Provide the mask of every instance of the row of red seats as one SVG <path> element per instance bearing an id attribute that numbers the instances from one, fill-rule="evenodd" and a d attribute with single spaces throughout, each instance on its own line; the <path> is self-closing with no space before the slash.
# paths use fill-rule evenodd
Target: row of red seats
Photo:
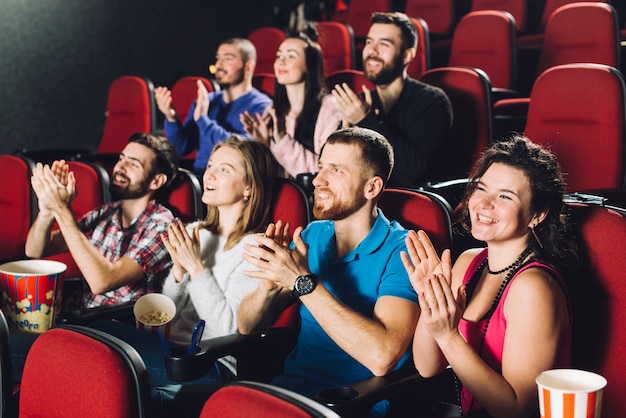
<path id="1" fill-rule="evenodd" d="M 541 10 L 536 10 L 529 0 L 473 0 L 469 1 L 451 0 L 404 0 L 403 4 L 398 5 L 396 1 L 391 0 L 376 0 L 372 1 L 352 1 L 349 6 L 330 15 L 330 19 L 346 22 L 352 26 L 356 37 L 365 37 L 369 26 L 369 17 L 373 11 L 391 11 L 396 9 L 404 12 L 410 16 L 419 17 L 426 21 L 432 34 L 436 36 L 438 40 L 444 40 L 451 38 L 457 24 L 466 13 L 487 10 L 497 10 L 509 12 L 513 17 L 516 23 L 516 29 L 519 35 L 518 45 L 524 47 L 532 47 L 541 45 L 543 36 L 550 16 L 555 10 L 564 5 L 586 0 L 546 0 L 540 3 Z M 626 20 L 621 31 L 622 39 L 626 39 Z M 611 3 L 604 0 L 590 0 L 593 1 Z M 536 18 L 530 12 L 537 13 Z M 536 24 L 532 20 L 539 20 Z"/>
<path id="2" fill-rule="evenodd" d="M 150 386 L 145 365 L 134 349 L 127 344 L 104 333 L 85 327 L 68 325 L 54 328 L 39 337 L 28 354 L 19 393 L 20 416 L 75 417 L 88 415 L 131 417 L 150 417 L 155 412 L 150 402 Z M 624 214 L 602 206 L 569 203 L 581 261 L 583 281 L 572 289 L 572 311 L 574 316 L 572 362 L 573 367 L 594 371 L 604 376 L 608 382 L 603 394 L 603 417 L 620 417 L 623 410 L 623 394 L 626 389 L 623 358 L 626 353 L 623 341 L 626 337 L 624 329 L 626 294 L 621 278 L 626 265 L 626 259 L 622 256 L 626 243 L 626 220 Z M 392 398 L 390 416 L 405 416 L 409 410 L 416 416 L 437 399 L 437 379 L 423 379 L 410 367 L 382 377 L 377 377 L 320 393 L 315 402 L 292 392 L 261 383 L 242 380 L 228 384 L 210 396 L 201 413 L 202 418 L 218 415 L 225 417 L 336 417 L 366 416 L 367 409 L 381 398 Z M 231 354 L 240 358 L 253 353 L 256 366 L 260 357 L 266 361 L 277 352 L 259 351 L 276 335 L 267 330 L 257 335 L 246 336 L 236 335 L 203 342 L 201 354 L 207 363 L 212 363 L 216 357 Z M 6 378 L 10 368 L 10 361 L 6 356 L 8 344 L 8 329 L 5 320 L 0 320 L 0 342 L 3 354 L 0 365 L 4 383 L 11 383 Z M 9 416 L 6 406 L 11 399 L 10 386 L 3 386 L 2 417 Z"/>

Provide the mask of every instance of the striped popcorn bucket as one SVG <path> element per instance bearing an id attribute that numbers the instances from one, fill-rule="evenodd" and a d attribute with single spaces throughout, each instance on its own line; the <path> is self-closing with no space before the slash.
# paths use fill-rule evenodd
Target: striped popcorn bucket
<path id="1" fill-rule="evenodd" d="M 176 313 L 176 307 L 174 303 L 168 296 L 158 293 L 152 293 L 141 296 L 135 303 L 133 310 L 135 317 L 136 328 L 155 334 L 159 331 L 164 338 L 169 338 L 173 319 Z"/>
<path id="2" fill-rule="evenodd" d="M 10 325 L 19 330 L 36 333 L 41 333 L 49 329 L 53 325 L 55 314 L 59 311 L 64 274 L 67 268 L 64 263 L 48 260 L 19 260 L 0 265 L 0 284 L 2 288 L 2 309 Z"/>
<path id="3" fill-rule="evenodd" d="M 607 383 L 605 378 L 597 374 L 588 371 L 573 369 L 555 369 L 542 372 L 536 379 L 538 389 L 540 412 L 541 418 L 601 418 L 602 395 L 603 389 Z"/>

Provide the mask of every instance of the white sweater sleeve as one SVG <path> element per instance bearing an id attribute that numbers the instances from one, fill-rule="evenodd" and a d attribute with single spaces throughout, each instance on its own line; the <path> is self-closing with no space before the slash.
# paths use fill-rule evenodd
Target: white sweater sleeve
<path id="1" fill-rule="evenodd" d="M 243 276 L 243 270 L 253 270 L 257 268 L 243 260 L 244 243 L 256 244 L 253 235 L 244 236 L 233 248 L 223 252 L 224 239 L 216 236 L 205 230 L 201 235 L 201 245 L 205 269 L 199 276 L 192 278 L 187 276 L 178 284 L 170 276 L 164 285 L 163 292 L 172 298 L 176 303 L 179 316 L 176 327 L 184 327 L 185 330 L 176 329 L 178 336 L 181 332 L 191 334 L 196 318 L 202 319 L 206 322 L 203 339 L 226 335 L 237 331 L 236 318 L 240 303 L 244 296 L 255 290 L 258 285 L 258 280 Z"/>

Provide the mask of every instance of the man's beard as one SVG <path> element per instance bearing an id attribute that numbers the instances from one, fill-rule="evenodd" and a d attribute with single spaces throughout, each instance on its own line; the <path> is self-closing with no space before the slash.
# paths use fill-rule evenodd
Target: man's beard
<path id="1" fill-rule="evenodd" d="M 149 184 L 152 179 L 146 179 L 135 185 L 129 183 L 125 186 L 121 186 L 111 183 L 109 188 L 111 193 L 114 198 L 121 200 L 127 200 L 139 198 L 143 197 L 147 195 L 149 191 Z"/>
<path id="2" fill-rule="evenodd" d="M 364 73 L 366 78 L 375 85 L 387 85 L 394 81 L 397 78 L 402 75 L 403 69 L 403 61 L 402 54 L 398 54 L 393 60 L 390 65 L 386 65 L 383 62 L 383 66 L 378 74 L 369 74 L 367 71 Z"/>
<path id="3" fill-rule="evenodd" d="M 218 83 L 221 89 L 224 90 L 229 88 L 233 86 L 236 86 L 244 82 L 244 75 L 243 66 L 237 71 L 236 78 L 232 81 L 230 82 Z"/>
<path id="4" fill-rule="evenodd" d="M 348 217 L 363 207 L 367 200 L 363 195 L 359 194 L 354 200 L 348 201 L 334 202 L 332 206 L 325 210 L 321 205 L 314 204 L 313 211 L 314 218 L 320 220 L 331 220 L 336 221 L 344 219 Z"/>

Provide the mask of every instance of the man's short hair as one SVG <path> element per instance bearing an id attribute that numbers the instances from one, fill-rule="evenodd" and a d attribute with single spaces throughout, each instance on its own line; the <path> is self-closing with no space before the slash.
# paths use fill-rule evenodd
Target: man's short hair
<path id="1" fill-rule="evenodd" d="M 416 48 L 417 46 L 418 38 L 417 31 L 414 24 L 406 14 L 399 12 L 373 12 L 371 20 L 371 24 L 392 24 L 400 28 L 402 40 L 402 50 L 403 52 L 410 48 Z"/>
<path id="2" fill-rule="evenodd" d="M 360 148 L 361 152 L 361 162 L 366 170 L 371 171 L 371 175 L 381 177 L 385 185 L 390 178 L 394 163 L 394 153 L 393 148 L 389 141 L 381 134 L 373 130 L 360 127 L 351 127 L 337 130 L 330 135 L 326 140 L 326 144 L 339 144 L 354 145 Z"/>
<path id="3" fill-rule="evenodd" d="M 164 173 L 167 177 L 167 182 L 164 186 L 168 186 L 175 178 L 177 174 L 179 165 L 177 152 L 174 147 L 165 137 L 153 135 L 141 132 L 136 132 L 129 139 L 129 143 L 132 142 L 140 144 L 152 149 L 155 153 L 155 161 L 153 162 L 151 172 L 149 178 L 153 178 L 157 174 Z"/>
<path id="4" fill-rule="evenodd" d="M 241 56 L 242 60 L 244 64 L 250 61 L 256 63 L 257 58 L 257 54 L 256 49 L 252 42 L 247 39 L 243 38 L 230 38 L 220 43 L 221 45 L 225 44 L 229 45 L 233 45 L 237 47 Z"/>

